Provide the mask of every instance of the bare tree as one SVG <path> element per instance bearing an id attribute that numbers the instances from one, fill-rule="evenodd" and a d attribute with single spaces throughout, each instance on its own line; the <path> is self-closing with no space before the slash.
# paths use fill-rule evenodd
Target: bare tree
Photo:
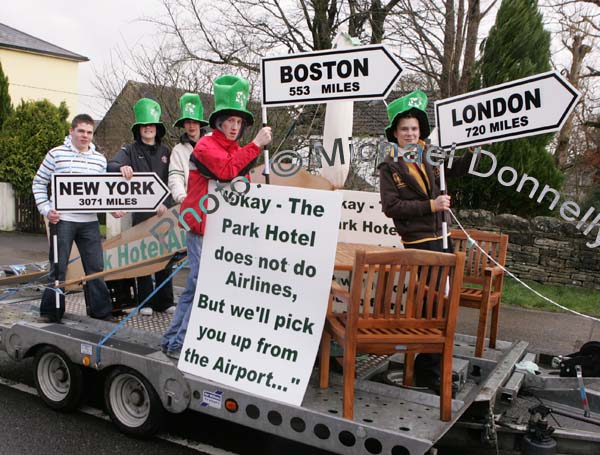
<path id="1" fill-rule="evenodd" d="M 366 34 L 365 29 L 370 27 L 370 38 L 367 42 L 371 44 L 377 44 L 383 42 L 385 35 L 385 24 L 387 19 L 401 0 L 390 0 L 386 5 L 379 0 L 368 1 L 352 0 L 348 0 L 349 14 L 348 20 L 349 24 L 348 31 L 350 35 L 364 39 Z"/>
<path id="2" fill-rule="evenodd" d="M 586 122 L 598 106 L 594 99 L 595 79 L 599 74 L 591 67 L 586 67 L 586 62 L 591 60 L 600 38 L 600 30 L 597 25 L 600 18 L 600 9 L 582 4 L 582 2 L 565 4 L 563 1 L 550 4 L 557 25 L 560 29 L 560 42 L 563 50 L 567 51 L 570 57 L 570 61 L 561 71 L 575 88 L 584 94 L 576 110 L 567 120 L 557 138 L 554 158 L 557 165 L 562 171 L 578 163 L 576 157 L 584 154 L 587 150 L 585 126 Z"/>
<path id="3" fill-rule="evenodd" d="M 422 0 L 418 2 L 406 0 L 401 0 L 398 4 L 399 12 L 393 15 L 393 24 L 390 34 L 390 42 L 397 42 L 400 47 L 400 59 L 409 70 L 422 74 L 436 83 L 442 98 L 465 92 L 473 79 L 477 48 L 480 41 L 479 30 L 482 19 L 494 8 L 497 0 L 487 1 L 483 10 L 480 0 Z"/>
<path id="4" fill-rule="evenodd" d="M 218 2 L 191 0 L 162 0 L 167 15 L 160 19 L 152 18 L 146 19 L 161 26 L 162 31 L 172 38 L 172 44 L 180 51 L 180 57 L 202 63 L 233 67 L 251 77 L 249 73 L 258 73 L 260 57 L 276 53 L 291 53 L 332 48 L 333 40 L 339 31 L 347 29 L 352 36 L 358 36 L 363 42 L 378 43 L 384 39 L 385 22 L 399 0 L 389 0 L 387 4 L 377 0 L 351 0 L 344 2 L 329 0 L 297 0 L 293 2 L 278 0 L 227 0 Z"/>

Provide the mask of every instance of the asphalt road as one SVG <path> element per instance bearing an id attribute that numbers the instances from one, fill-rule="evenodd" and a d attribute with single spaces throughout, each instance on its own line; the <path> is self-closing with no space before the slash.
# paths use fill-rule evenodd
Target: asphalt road
<path id="1" fill-rule="evenodd" d="M 179 455 L 190 454 L 198 455 L 197 451 L 159 440 L 137 440 L 118 433 L 111 423 L 98 418 L 80 413 L 56 415 L 57 413 L 46 407 L 38 397 L 4 386 L 0 386 L 1 399 L 0 414 L 3 429 L 0 445 L 0 455 L 28 455 L 33 454 L 58 455 L 80 455 L 84 453 L 92 453 L 96 455 L 132 455 L 136 454 L 153 455 Z"/>
<path id="2" fill-rule="evenodd" d="M 99 417 L 85 414 L 86 410 L 101 415 L 102 403 L 100 387 L 88 386 L 84 410 L 69 414 L 56 412 L 47 407 L 40 398 L 29 393 L 33 388 L 33 362 L 31 358 L 20 362 L 14 362 L 4 353 L 0 351 L 0 377 L 18 384 L 21 391 L 0 383 L 0 455 L 26 455 L 40 453 L 47 455 L 81 455 L 86 452 L 95 455 L 154 455 L 187 455 L 279 455 L 283 453 L 287 455 L 326 455 L 330 453 L 301 444 L 191 411 L 178 415 L 169 414 L 163 434 L 149 440 L 139 440 L 121 434 L 111 422 Z"/>

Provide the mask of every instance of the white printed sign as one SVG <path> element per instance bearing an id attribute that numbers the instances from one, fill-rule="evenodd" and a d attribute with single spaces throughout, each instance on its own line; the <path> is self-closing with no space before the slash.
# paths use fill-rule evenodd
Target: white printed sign
<path id="1" fill-rule="evenodd" d="M 435 102 L 435 108 L 438 130 L 438 143 L 441 148 L 450 148 L 454 143 L 457 147 L 480 145 L 552 132 L 560 129 L 575 106 L 581 95 L 572 85 L 557 72 L 553 71 L 517 80 Z"/>
<path id="2" fill-rule="evenodd" d="M 218 208 L 207 217 L 198 282 L 188 329 L 178 366 L 180 370 L 258 395 L 295 405 L 301 404 L 311 373 L 322 333 L 335 257 L 342 195 L 336 192 L 253 184 L 245 196 L 230 191 L 214 193 L 215 186 L 211 184 L 211 194 L 218 198 Z"/>
<path id="3" fill-rule="evenodd" d="M 118 173 L 88 174 L 58 174 L 53 174 L 52 183 L 54 210 L 61 212 L 93 213 L 125 210 L 131 212 L 154 212 L 168 196 L 170 192 L 168 188 L 155 173 L 134 173 L 132 180 L 127 180 Z"/>
<path id="4" fill-rule="evenodd" d="M 348 243 L 356 243 L 374 245 L 397 247 L 401 247 L 401 239 L 397 232 L 392 219 L 385 216 L 381 208 L 380 193 L 357 191 L 343 190 L 339 190 L 343 195 L 342 209 L 339 230 L 339 242 Z"/>
<path id="5" fill-rule="evenodd" d="M 382 211 L 380 193 L 359 191 L 339 190 L 343 195 L 342 209 L 339 230 L 339 242 L 403 248 L 400 237 L 396 230 L 392 219 L 387 217 Z M 335 270 L 334 277 L 345 289 L 349 290 L 351 272 L 346 270 Z M 339 300 L 334 299 L 334 310 L 339 311 L 345 311 Z M 395 302 L 398 286 L 394 284 L 391 300 Z M 371 290 L 375 292 L 375 283 Z M 363 289 L 365 284 L 363 279 Z"/>
<path id="6" fill-rule="evenodd" d="M 287 105 L 309 103 L 322 103 L 335 100 L 355 100 L 384 99 L 399 77 L 402 70 L 401 66 L 388 49 L 382 45 L 366 46 L 263 58 L 261 62 L 263 105 Z"/>

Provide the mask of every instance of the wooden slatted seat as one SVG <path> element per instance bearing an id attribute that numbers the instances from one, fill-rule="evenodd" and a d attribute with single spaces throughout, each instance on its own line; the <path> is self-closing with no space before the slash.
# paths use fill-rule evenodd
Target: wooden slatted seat
<path id="1" fill-rule="evenodd" d="M 357 352 L 383 355 L 405 351 L 405 370 L 404 381 L 408 386 L 412 383 L 415 352 L 442 354 L 440 402 L 440 418 L 447 422 L 451 417 L 451 387 L 453 339 L 465 258 L 464 254 L 446 254 L 415 250 L 403 250 L 367 253 L 361 249 L 356 253 L 349 293 L 334 281 L 332 285 L 328 310 L 320 350 L 320 387 L 327 388 L 329 379 L 330 345 L 332 336 L 344 349 L 343 368 L 343 417 L 353 418 L 355 358 Z M 342 301 L 347 311 L 340 313 L 333 312 L 333 300 L 334 296 Z M 408 281 L 406 295 L 399 292 L 392 298 L 394 287 L 401 290 Z"/>
<path id="2" fill-rule="evenodd" d="M 460 305 L 473 308 L 480 309 L 475 350 L 475 356 L 483 357 L 484 347 L 488 320 L 491 312 L 489 346 L 495 349 L 498 332 L 500 304 L 501 303 L 503 279 L 504 275 L 502 269 L 481 252 L 476 246 L 468 244 L 467 234 L 459 230 L 453 230 L 451 234 L 454 244 L 455 251 L 466 253 L 465 274 L 460 295 Z M 508 235 L 474 230 L 467 230 L 470 237 L 499 264 L 504 267 L 506 259 L 508 243 Z M 479 286 L 477 288 L 467 287 L 469 285 Z"/>

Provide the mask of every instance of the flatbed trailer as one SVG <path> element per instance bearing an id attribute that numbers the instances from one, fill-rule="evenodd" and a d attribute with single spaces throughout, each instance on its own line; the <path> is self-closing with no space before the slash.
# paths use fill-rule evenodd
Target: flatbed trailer
<path id="1" fill-rule="evenodd" d="M 496 349 L 486 349 L 485 358 L 473 357 L 475 338 L 456 334 L 454 351 L 455 370 L 459 372 L 460 389 L 452 402 L 452 421 L 443 423 L 439 418 L 439 397 L 427 390 L 398 387 L 393 380 L 401 370 L 402 356 L 372 356 L 358 359 L 354 419 L 342 419 L 342 375 L 332 372 L 329 389 L 319 389 L 318 372 L 315 368 L 301 406 L 294 406 L 260 397 L 179 371 L 175 361 L 160 351 L 160 338 L 170 321 L 170 315 L 157 313 L 151 318 L 135 315 L 100 347 L 100 342 L 115 328 L 115 324 L 86 317 L 83 293 L 67 295 L 67 310 L 61 324 L 42 322 L 39 317 L 39 299 L 16 303 L 0 300 L 0 348 L 16 361 L 34 356 L 34 377 L 38 393 L 51 408 L 67 411 L 77 409 L 81 399 L 84 379 L 83 368 L 97 371 L 104 384 L 104 397 L 109 415 L 120 431 L 139 436 L 148 436 L 158 431 L 165 413 L 180 413 L 189 409 L 339 454 L 369 454 L 414 455 L 428 453 L 433 446 L 445 447 L 460 446 L 477 439 L 480 447 L 499 447 L 504 430 L 520 437 L 527 432 L 522 420 L 512 426 L 500 422 L 497 410 L 501 400 L 516 403 L 519 390 L 514 388 L 515 364 L 526 356 L 527 342 L 498 342 Z M 600 441 L 584 433 L 575 436 L 590 451 L 562 453 L 599 453 Z M 591 404 L 596 410 L 600 400 L 592 392 Z M 537 386 L 551 380 L 535 377 Z"/>

